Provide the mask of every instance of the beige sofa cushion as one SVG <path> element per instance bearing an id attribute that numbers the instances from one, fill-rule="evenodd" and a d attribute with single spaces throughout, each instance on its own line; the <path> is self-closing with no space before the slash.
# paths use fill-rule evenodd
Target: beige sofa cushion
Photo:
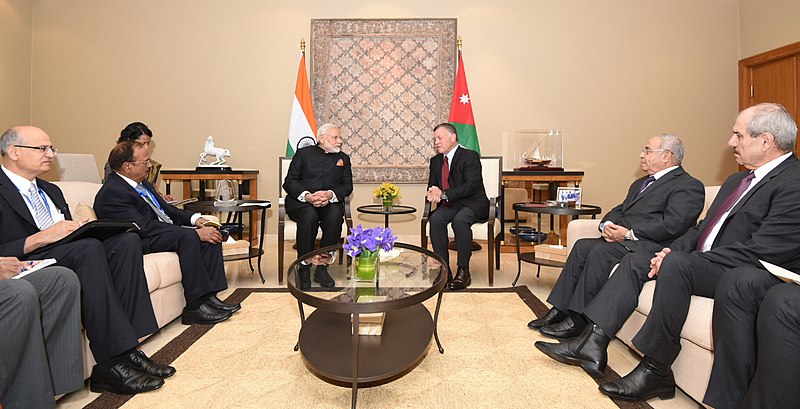
<path id="1" fill-rule="evenodd" d="M 688 316 L 681 333 L 681 337 L 705 349 L 713 351 L 712 323 L 713 299 L 697 296 L 692 296 L 692 300 L 690 306 Z M 652 305 L 653 296 L 655 289 L 656 281 L 651 281 L 646 283 L 639 297 L 639 303 L 636 310 L 645 315 L 649 315 Z"/>

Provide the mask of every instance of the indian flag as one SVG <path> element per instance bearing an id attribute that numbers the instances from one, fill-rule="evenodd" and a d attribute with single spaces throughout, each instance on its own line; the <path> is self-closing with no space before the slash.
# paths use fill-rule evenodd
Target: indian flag
<path id="1" fill-rule="evenodd" d="M 286 150 L 286 157 L 292 157 L 298 148 L 298 144 L 302 138 L 309 137 L 315 141 L 316 120 L 314 114 L 309 84 L 306 68 L 305 56 L 302 52 L 298 73 L 290 120 L 288 139 Z"/>
<path id="2" fill-rule="evenodd" d="M 459 144 L 464 147 L 480 153 L 480 149 L 472 107 L 472 100 L 469 93 L 461 52 L 459 52 L 459 61 L 457 73 L 449 118 L 449 121 L 457 130 Z"/>

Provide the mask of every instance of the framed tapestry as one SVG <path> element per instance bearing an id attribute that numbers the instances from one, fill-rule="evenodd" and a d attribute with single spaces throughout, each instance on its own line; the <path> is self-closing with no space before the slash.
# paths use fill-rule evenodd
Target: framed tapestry
<path id="1" fill-rule="evenodd" d="M 429 158 L 434 156 L 432 127 L 448 119 L 456 70 L 456 19 L 311 19 L 311 72 L 314 109 L 318 124 L 331 122 L 341 126 L 345 152 L 352 157 L 354 182 L 365 183 L 390 181 L 396 183 L 427 183 Z"/>

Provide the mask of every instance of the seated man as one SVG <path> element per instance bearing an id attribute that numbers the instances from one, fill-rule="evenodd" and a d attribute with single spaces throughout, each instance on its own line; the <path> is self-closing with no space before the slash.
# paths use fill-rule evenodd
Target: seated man
<path id="1" fill-rule="evenodd" d="M 156 192 L 153 186 L 145 179 L 150 168 L 149 150 L 136 142 L 126 141 L 118 144 L 112 149 L 108 159 L 109 165 L 114 172 L 108 176 L 95 198 L 94 209 L 100 218 L 119 220 L 133 220 L 140 228 L 141 246 L 145 254 L 157 252 L 177 252 L 182 274 L 182 282 L 186 304 L 182 314 L 182 324 L 212 324 L 226 320 L 240 308 L 240 304 L 225 304 L 215 294 L 227 288 L 221 245 L 222 235 L 215 227 L 205 227 L 206 219 L 168 204 Z M 193 225 L 196 229 L 183 227 Z"/>
<path id="2" fill-rule="evenodd" d="M 477 152 L 459 146 L 456 128 L 448 123 L 441 123 L 434 128 L 434 146 L 437 153 L 430 161 L 430 170 L 426 200 L 438 205 L 429 218 L 431 242 L 435 253 L 443 258 L 448 266 L 448 289 L 459 290 L 468 287 L 471 283 L 469 265 L 472 249 L 472 238 L 471 224 L 488 219 L 489 203 L 483 184 L 480 156 Z M 457 273 L 453 279 L 449 258 L 447 225 L 452 223 L 457 249 Z"/>
<path id="3" fill-rule="evenodd" d="M 83 366 L 80 329 L 80 286 L 77 276 L 67 268 L 55 266 L 32 272 L 20 279 L 12 279 L 27 267 L 28 262 L 21 262 L 15 257 L 0 257 L 0 329 L 0 349 L 4 357 L 0 360 L 0 403 L 5 409 L 24 408 L 55 408 L 54 396 L 83 388 Z"/>
<path id="4" fill-rule="evenodd" d="M 43 246 L 56 242 L 78 228 L 80 223 L 72 220 L 66 201 L 59 187 L 36 177 L 50 169 L 56 151 L 51 144 L 50 137 L 39 128 L 24 126 L 9 129 L 0 138 L 0 152 L 4 158 L 0 175 L 0 254 L 24 260 L 55 258 L 58 265 L 72 269 L 81 283 L 81 309 L 84 327 L 96 362 L 90 380 L 91 390 L 96 392 L 109 391 L 121 394 L 131 394 L 157 389 L 175 372 L 174 368 L 151 361 L 143 352 L 136 350 L 138 339 L 158 330 L 143 269 L 143 258 L 138 237 L 132 233 L 117 234 L 101 242 L 95 239 L 83 239 L 41 250 Z"/>
<path id="5" fill-rule="evenodd" d="M 317 132 L 318 144 L 299 149 L 293 157 L 282 188 L 288 193 L 284 201 L 288 217 L 297 223 L 297 258 L 313 250 L 318 229 L 322 228 L 321 248 L 339 243 L 341 236 L 341 228 L 344 215 L 344 198 L 353 192 L 351 164 L 349 156 L 341 151 L 342 143 L 339 126 L 327 123 L 319 127 Z M 325 287 L 332 287 L 336 284 L 328 272 L 325 264 L 320 264 L 315 268 L 314 281 Z M 299 289 L 305 290 L 311 287 L 310 264 L 302 263 L 297 276 Z"/>
<path id="6" fill-rule="evenodd" d="M 553 306 L 548 314 L 529 323 L 530 328 L 539 329 L 542 334 L 553 338 L 564 339 L 575 337 L 583 331 L 586 321 L 582 314 L 584 308 L 607 281 L 612 268 L 629 252 L 640 252 L 650 256 L 669 244 L 695 224 L 704 204 L 704 189 L 702 183 L 688 174 L 681 166 L 684 152 L 681 140 L 676 136 L 664 134 L 650 138 L 639 156 L 642 169 L 649 175 L 632 182 L 624 201 L 606 214 L 600 224 L 601 238 L 580 239 L 575 243 L 560 275 L 547 300 Z"/>
<path id="7" fill-rule="evenodd" d="M 800 399 L 800 388 L 795 384 L 800 377 L 800 349 L 800 286 L 793 283 L 785 283 L 773 287 L 767 292 L 759 309 L 757 321 L 757 364 L 754 368 L 754 373 L 746 391 L 741 391 L 744 395 L 742 402 L 735 402 L 737 407 L 752 409 L 785 409 L 796 408 Z"/>

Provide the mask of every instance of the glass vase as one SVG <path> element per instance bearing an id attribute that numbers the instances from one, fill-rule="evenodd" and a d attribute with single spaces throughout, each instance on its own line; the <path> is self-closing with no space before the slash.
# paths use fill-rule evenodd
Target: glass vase
<path id="1" fill-rule="evenodd" d="M 378 270 L 378 254 L 372 255 L 362 253 L 354 259 L 353 266 L 355 273 L 354 275 L 357 281 L 362 282 L 374 282 L 376 277 L 376 273 Z"/>
<path id="2" fill-rule="evenodd" d="M 389 212 L 392 211 L 393 201 L 392 197 L 388 199 L 382 199 L 382 205 L 385 211 Z"/>

